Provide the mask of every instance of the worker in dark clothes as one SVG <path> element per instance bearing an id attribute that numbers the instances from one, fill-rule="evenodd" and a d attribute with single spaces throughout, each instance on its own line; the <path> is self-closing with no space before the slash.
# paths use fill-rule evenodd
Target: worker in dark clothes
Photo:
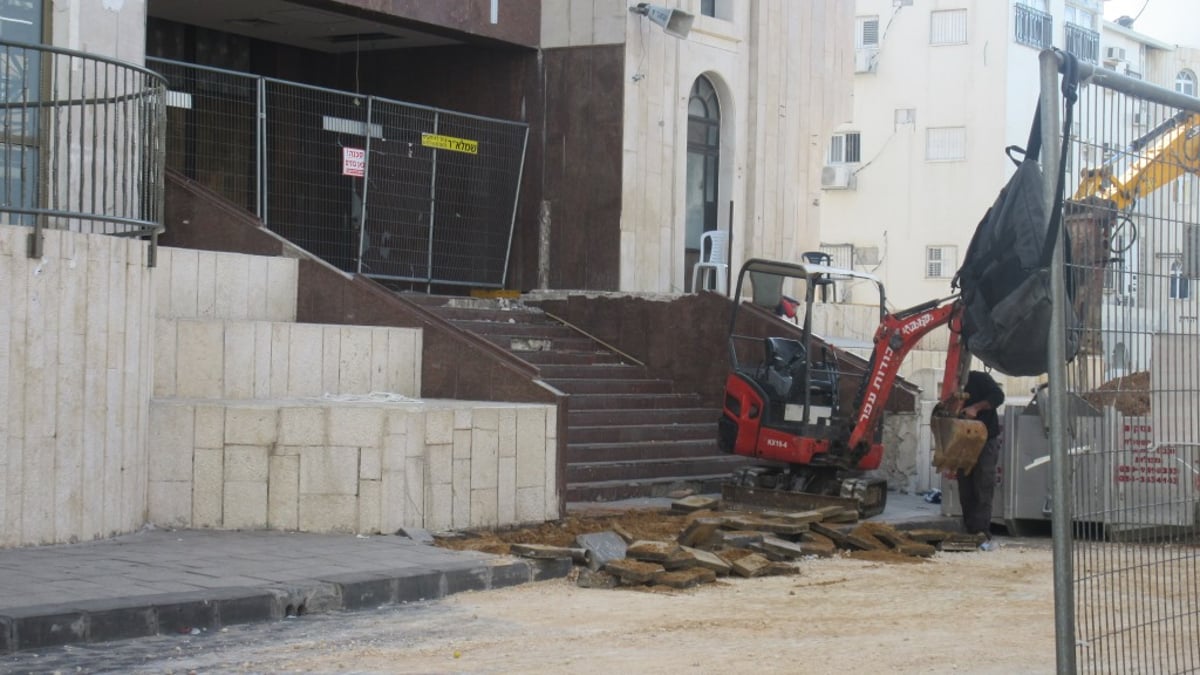
<path id="1" fill-rule="evenodd" d="M 997 410 L 1005 401 L 1004 392 L 988 373 L 973 370 L 969 372 L 965 390 L 967 399 L 961 412 L 966 417 L 984 422 L 987 432 L 987 440 L 972 471 L 967 475 L 960 469 L 957 474 L 960 503 L 962 509 L 964 529 L 969 534 L 983 534 L 990 540 L 989 530 L 992 512 L 992 505 L 996 482 L 996 470 L 1001 440 L 1001 428 Z M 991 548 L 986 543 L 984 548 Z"/>

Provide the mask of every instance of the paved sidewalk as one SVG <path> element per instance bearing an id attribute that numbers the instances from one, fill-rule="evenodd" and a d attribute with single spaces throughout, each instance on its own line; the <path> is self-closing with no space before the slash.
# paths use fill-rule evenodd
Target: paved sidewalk
<path id="1" fill-rule="evenodd" d="M 223 625 L 276 619 L 312 612 L 355 609 L 438 598 L 461 591 L 497 588 L 567 574 L 570 560 L 543 563 L 477 553 L 452 551 L 419 543 L 402 536 L 319 535 L 266 531 L 148 530 L 107 540 L 80 544 L 0 550 L 0 653 L 72 643 L 218 629 Z"/>
<path id="2" fill-rule="evenodd" d="M 438 548 L 401 536 L 320 535 L 270 531 L 148 530 L 107 540 L 79 544 L 0 550 L 0 655 L 18 650 L 164 634 L 216 630 L 225 625 L 282 619 L 289 615 L 377 607 L 383 605 L 434 599 L 466 590 L 484 590 L 568 575 L 572 561 L 536 561 Z M 926 503 L 920 496 L 891 493 L 884 513 L 874 519 L 904 527 L 927 526 L 956 528 L 956 521 L 940 515 L 940 506 Z M 649 499 L 600 504 L 571 504 L 571 512 L 670 506 L 670 499 Z"/>

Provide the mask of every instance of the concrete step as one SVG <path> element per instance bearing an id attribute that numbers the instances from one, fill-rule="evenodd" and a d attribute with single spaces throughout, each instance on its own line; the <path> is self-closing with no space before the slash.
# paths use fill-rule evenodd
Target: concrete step
<path id="1" fill-rule="evenodd" d="M 673 424 L 713 423 L 721 417 L 721 411 L 714 408 L 679 408 L 675 409 L 613 409 L 571 410 L 568 415 L 568 424 L 571 428 L 592 426 L 660 424 L 668 421 Z"/>
<path id="2" fill-rule="evenodd" d="M 618 363 L 616 364 L 539 364 L 539 372 L 544 379 L 646 379 L 645 367 Z"/>
<path id="3" fill-rule="evenodd" d="M 674 384 L 670 380 L 652 379 L 602 379 L 580 378 L 545 378 L 547 383 L 569 394 L 670 394 Z"/>
<path id="4" fill-rule="evenodd" d="M 592 393 L 572 394 L 569 403 L 570 411 L 594 410 L 661 409 L 690 408 L 696 407 L 699 399 L 695 394 Z"/>
<path id="5" fill-rule="evenodd" d="M 708 438 L 650 441 L 602 442 L 580 443 L 568 443 L 566 455 L 568 463 L 609 462 L 626 462 L 704 457 L 709 457 L 721 454 L 717 447 L 715 437 Z"/>
<path id="6" fill-rule="evenodd" d="M 565 351 L 545 350 L 543 351 L 526 351 L 519 354 L 520 358 L 529 363 L 540 366 L 545 365 L 569 365 L 620 364 L 623 360 L 617 355 L 607 351 Z"/>
<path id="7" fill-rule="evenodd" d="M 658 459 L 631 461 L 597 462 L 572 462 L 567 466 L 566 479 L 568 484 L 592 483 L 635 478 L 640 480 L 680 476 L 732 474 L 735 468 L 743 466 L 746 462 L 744 457 L 722 454 L 703 457 Z"/>
<path id="8" fill-rule="evenodd" d="M 699 423 L 676 423 L 668 419 L 654 423 L 639 425 L 575 426 L 568 421 L 570 435 L 569 440 L 570 444 L 603 443 L 637 443 L 647 441 L 663 441 L 712 440 L 716 438 L 717 428 L 715 420 Z"/>
<path id="9" fill-rule="evenodd" d="M 568 327 L 557 323 L 543 322 L 534 323 L 530 322 L 479 320 L 464 320 L 456 319 L 451 322 L 459 328 L 482 336 L 521 337 L 570 338 L 580 337 L 578 332 Z M 437 310 L 440 315 L 442 310 Z"/>
<path id="10" fill-rule="evenodd" d="M 482 334 L 481 337 L 505 349 L 512 351 L 519 357 L 524 358 L 524 355 L 532 352 L 553 351 L 595 352 L 600 348 L 593 340 L 584 337 L 528 335 L 524 336 L 491 334 Z"/>

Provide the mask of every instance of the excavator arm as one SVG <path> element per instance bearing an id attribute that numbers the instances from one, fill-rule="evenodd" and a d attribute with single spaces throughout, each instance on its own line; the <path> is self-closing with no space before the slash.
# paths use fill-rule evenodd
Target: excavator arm
<path id="1" fill-rule="evenodd" d="M 1098 201 L 1118 211 L 1127 210 L 1137 201 L 1187 173 L 1200 174 L 1200 114 L 1185 112 L 1173 116 L 1130 144 L 1128 148 L 1115 154 L 1098 168 L 1082 170 L 1080 183 L 1072 199 L 1077 202 Z"/>

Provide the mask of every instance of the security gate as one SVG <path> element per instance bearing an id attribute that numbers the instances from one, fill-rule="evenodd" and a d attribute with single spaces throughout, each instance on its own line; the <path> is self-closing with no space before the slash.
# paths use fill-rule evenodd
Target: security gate
<path id="1" fill-rule="evenodd" d="M 271 230 L 342 269 L 387 281 L 503 288 L 506 278 L 528 130 L 523 124 L 179 62 L 149 58 L 148 64 L 168 79 L 168 165 L 255 214 Z"/>

